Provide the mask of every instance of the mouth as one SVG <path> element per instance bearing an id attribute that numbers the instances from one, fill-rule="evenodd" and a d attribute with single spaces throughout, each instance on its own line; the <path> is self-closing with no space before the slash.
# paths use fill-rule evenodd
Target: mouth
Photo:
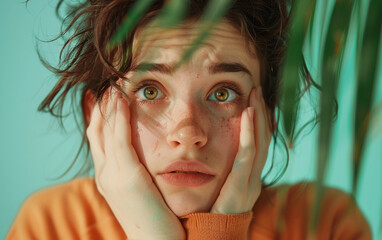
<path id="1" fill-rule="evenodd" d="M 203 174 L 203 173 L 195 171 L 189 171 L 191 172 L 183 171 L 172 171 L 168 173 L 180 173 L 195 174 Z"/>
<path id="2" fill-rule="evenodd" d="M 214 176 L 209 170 L 206 166 L 199 162 L 195 161 L 189 161 L 181 160 L 171 164 L 161 173 L 159 175 L 166 183 L 177 186 L 182 186 L 193 187 L 200 186 L 206 184 L 212 180 L 213 180 Z"/>

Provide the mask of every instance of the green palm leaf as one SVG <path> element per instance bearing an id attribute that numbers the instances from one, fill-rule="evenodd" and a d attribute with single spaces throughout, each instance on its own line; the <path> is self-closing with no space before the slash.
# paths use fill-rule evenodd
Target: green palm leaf
<path id="1" fill-rule="evenodd" d="M 112 48 L 117 44 L 120 42 L 125 40 L 125 39 L 129 33 L 136 25 L 154 1 L 155 0 L 140 0 L 136 2 L 136 3 L 127 14 L 126 17 L 121 26 L 110 40 L 109 45 L 110 48 Z"/>
<path id="2" fill-rule="evenodd" d="M 200 32 L 196 39 L 195 39 L 190 47 L 185 51 L 181 60 L 178 65 L 179 66 L 188 60 L 189 60 L 192 55 L 195 51 L 209 36 L 214 27 L 221 19 L 228 10 L 233 2 L 232 0 L 210 0 L 203 13 L 201 20 L 201 27 Z"/>
<path id="3" fill-rule="evenodd" d="M 287 136 L 290 140 L 292 144 L 295 125 L 297 117 L 299 96 L 297 96 L 300 88 L 300 67 L 303 62 L 302 49 L 312 10 L 314 11 L 315 4 L 315 0 L 296 0 L 292 16 L 289 45 L 287 49 L 285 63 L 282 70 L 282 78 L 283 82 L 281 92 L 281 110 L 283 114 L 283 126 Z M 307 8 L 311 11 L 306 11 Z"/>
<path id="4" fill-rule="evenodd" d="M 163 28 L 169 28 L 174 27 L 182 21 L 187 12 L 188 8 L 188 2 L 183 0 L 169 0 L 161 10 L 157 18 L 158 18 L 158 25 Z"/>
<path id="5" fill-rule="evenodd" d="M 373 93 L 377 82 L 377 73 L 378 49 L 380 49 L 380 40 L 382 24 L 382 16 L 381 12 L 382 6 L 382 1 L 378 0 L 371 0 L 369 6 L 365 29 L 362 41 L 361 40 L 362 46 L 360 50 L 358 61 L 357 89 L 354 134 L 355 132 L 353 151 L 353 182 L 352 184 L 353 192 L 357 192 L 357 186 L 361 164 L 361 160 L 364 149 L 364 145 L 370 123 L 373 95 Z"/>
<path id="6" fill-rule="evenodd" d="M 324 48 L 321 71 L 322 81 L 322 95 L 320 99 L 320 110 L 321 120 L 319 126 L 319 132 L 317 157 L 317 195 L 313 221 L 313 224 L 316 225 L 318 217 L 320 205 L 319 204 L 323 197 L 323 183 L 327 167 L 330 154 L 333 126 L 333 116 L 335 116 L 336 109 L 333 105 L 333 99 L 337 96 L 337 92 L 343 55 L 346 43 L 353 3 L 353 0 L 337 0 L 332 13 L 327 34 L 323 48 Z"/>

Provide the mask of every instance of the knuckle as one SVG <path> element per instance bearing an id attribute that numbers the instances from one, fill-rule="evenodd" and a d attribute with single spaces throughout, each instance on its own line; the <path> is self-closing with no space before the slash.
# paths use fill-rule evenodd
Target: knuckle
<path id="1" fill-rule="evenodd" d="M 121 134 L 117 134 L 114 136 L 115 140 L 114 145 L 116 149 L 124 149 L 128 146 L 126 144 L 126 140 Z"/>
<path id="2" fill-rule="evenodd" d="M 121 140 L 114 139 L 112 146 L 113 145 L 114 152 L 115 152 L 117 157 L 128 158 L 130 159 L 131 153 L 131 151 L 128 145 L 125 141 L 121 141 Z"/>

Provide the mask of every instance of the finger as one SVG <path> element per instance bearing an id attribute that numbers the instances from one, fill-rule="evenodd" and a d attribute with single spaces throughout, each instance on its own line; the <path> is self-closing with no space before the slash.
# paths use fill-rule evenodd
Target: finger
<path id="1" fill-rule="evenodd" d="M 254 129 L 256 133 L 255 136 L 255 141 L 256 149 L 263 150 L 266 143 L 266 130 L 268 125 L 266 122 L 266 111 L 265 113 L 262 106 L 261 95 L 261 87 L 257 87 L 259 88 L 256 88 L 256 103 L 254 107 L 255 108 L 254 123 Z M 258 151 L 259 155 L 263 151 Z"/>
<path id="2" fill-rule="evenodd" d="M 114 134 L 117 140 L 123 143 L 127 144 L 131 144 L 131 136 L 130 115 L 130 111 L 128 102 L 122 97 L 120 96 L 118 100 L 117 101 L 117 110 L 115 120 L 115 125 L 117 126 L 114 130 Z"/>
<path id="3" fill-rule="evenodd" d="M 266 125 L 265 125 L 269 130 L 271 129 L 270 120 L 269 122 L 270 117 L 270 113 L 266 105 L 265 101 L 263 97 L 262 88 L 260 87 L 259 86 L 256 90 L 256 97 L 258 102 L 259 100 L 259 103 L 262 109 L 262 111 L 264 114 L 265 121 Z"/>
<path id="4" fill-rule="evenodd" d="M 255 103 L 250 101 L 249 103 L 250 107 L 243 111 L 241 118 L 240 137 L 240 141 L 239 145 L 238 152 L 235 159 L 233 168 L 231 172 L 232 178 L 237 180 L 241 179 L 242 183 L 244 178 L 247 183 L 250 177 L 252 169 L 254 157 L 256 152 L 255 143 L 253 120 L 254 114 L 254 110 Z M 255 92 L 253 88 L 251 92 L 249 98 L 250 100 L 255 98 Z"/>
<path id="5" fill-rule="evenodd" d="M 112 161 L 115 159 L 114 148 L 113 149 L 114 141 L 114 133 L 115 123 L 116 105 L 117 95 L 115 92 L 110 90 L 109 95 L 106 100 L 107 100 L 106 105 L 106 119 L 105 124 L 103 130 L 103 132 L 105 140 L 105 156 L 108 161 Z"/>
<path id="6" fill-rule="evenodd" d="M 270 112 L 266 104 L 261 91 L 260 94 L 260 100 L 262 104 L 261 105 L 264 113 L 266 126 L 264 126 L 266 134 L 265 138 L 265 142 L 264 151 L 265 155 L 263 161 L 259 162 L 259 166 L 256 168 L 261 169 L 259 173 L 258 173 L 261 179 L 261 173 L 266 161 L 268 153 L 269 147 L 272 137 L 273 130 L 272 125 Z"/>
<path id="7" fill-rule="evenodd" d="M 116 145 L 115 143 L 116 160 L 119 161 L 118 165 L 123 166 L 131 170 L 139 166 L 140 164 L 134 148 L 131 143 L 131 134 L 130 113 L 129 104 L 125 99 L 120 96 L 117 102 L 117 109 L 115 119 L 114 138 L 115 136 Z"/>
<path id="8" fill-rule="evenodd" d="M 256 153 L 251 175 L 251 185 L 257 185 L 261 178 L 261 173 L 267 157 L 268 151 L 268 146 L 267 141 L 269 133 L 269 129 L 267 119 L 267 113 L 265 110 L 265 104 L 262 100 L 262 95 L 261 91 L 262 91 L 261 87 L 256 87 L 256 97 L 253 99 L 251 99 L 252 103 L 256 101 L 255 108 L 254 123 L 255 139 Z"/>
<path id="9" fill-rule="evenodd" d="M 99 169 L 105 158 L 104 149 L 104 142 L 103 135 L 102 131 L 104 123 L 104 119 L 101 113 L 101 107 L 99 103 L 96 103 L 92 111 L 90 122 L 90 123 L 86 131 L 89 142 L 90 148 L 92 154 L 95 170 Z"/>
<path id="10" fill-rule="evenodd" d="M 263 141 L 263 146 L 267 152 L 268 149 L 272 134 L 271 126 L 270 121 L 270 117 L 269 112 L 265 103 L 265 101 L 263 97 L 261 87 L 259 90 L 259 95 L 258 99 L 260 103 L 262 111 L 264 118 L 263 118 L 265 125 L 264 124 L 265 137 Z"/>
<path id="11" fill-rule="evenodd" d="M 106 122 L 107 126 L 111 129 L 112 132 L 114 132 L 115 122 L 116 106 L 117 100 L 119 96 L 119 93 L 115 90 L 111 88 L 110 87 L 108 98 L 107 96 L 106 111 Z"/>
<path id="12" fill-rule="evenodd" d="M 241 203 L 243 199 L 243 193 L 244 195 L 244 201 L 247 202 L 248 198 L 248 191 L 252 192 L 249 188 L 252 166 L 255 154 L 254 136 L 253 123 L 252 119 L 254 108 L 250 107 L 243 111 L 241 116 L 240 139 L 238 150 L 231 173 L 227 177 L 226 181 L 221 190 L 220 195 L 213 206 L 210 212 L 219 213 L 237 213 L 252 207 L 254 205 L 248 206 L 245 202 L 244 207 Z"/>
<path id="13" fill-rule="evenodd" d="M 260 100 L 263 112 L 264 112 L 265 119 L 266 125 L 266 146 L 270 146 L 269 145 L 271 139 L 272 133 L 272 124 L 270 120 L 271 118 L 270 112 L 266 105 L 265 100 L 263 97 L 262 91 L 260 91 Z"/>
<path id="14" fill-rule="evenodd" d="M 240 141 L 239 145 L 238 152 L 235 159 L 234 165 L 230 174 L 232 179 L 242 182 L 245 180 L 247 183 L 252 169 L 253 161 L 256 152 L 254 138 L 253 120 L 252 120 L 254 112 L 254 108 L 249 106 L 242 114 L 241 120 L 240 137 Z"/>

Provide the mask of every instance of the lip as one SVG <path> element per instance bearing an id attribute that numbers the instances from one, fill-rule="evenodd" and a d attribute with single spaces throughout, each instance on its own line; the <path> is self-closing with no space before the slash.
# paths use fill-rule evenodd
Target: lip
<path id="1" fill-rule="evenodd" d="M 171 185 L 180 186 L 200 186 L 205 184 L 211 181 L 214 177 L 210 170 L 203 164 L 197 161 L 189 160 L 179 160 L 166 167 L 164 171 L 158 174 L 161 178 Z"/>

